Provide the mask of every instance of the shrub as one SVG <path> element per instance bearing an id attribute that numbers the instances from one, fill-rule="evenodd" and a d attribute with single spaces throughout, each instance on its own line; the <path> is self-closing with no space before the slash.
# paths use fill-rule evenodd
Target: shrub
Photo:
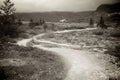
<path id="1" fill-rule="evenodd" d="M 20 35 L 19 33 L 19 37 L 24 38 L 29 38 L 29 35 L 25 33 L 21 33 Z"/>
<path id="2" fill-rule="evenodd" d="M 0 43 L 4 43 L 9 42 L 9 36 L 6 36 L 2 37 L 0 41 L 2 42 Z"/>
<path id="3" fill-rule="evenodd" d="M 37 31 L 33 30 L 31 30 L 30 29 L 29 34 L 34 35 L 38 34 L 37 33 Z"/>
<path id="4" fill-rule="evenodd" d="M 69 30 L 76 29 L 85 29 L 85 27 L 75 26 L 74 25 L 72 26 L 63 28 L 63 31 L 65 29 Z"/>
<path id="5" fill-rule="evenodd" d="M 48 27 L 48 26 L 45 22 L 43 25 L 44 30 L 46 31 Z"/>
<path id="6" fill-rule="evenodd" d="M 16 41 L 8 36 L 5 36 L 1 38 L 0 43 L 1 44 L 12 43 L 16 43 Z"/>
<path id="7" fill-rule="evenodd" d="M 97 29 L 99 30 L 95 30 L 93 33 L 93 34 L 98 35 L 103 35 L 104 33 L 105 32 L 101 29 Z"/>
<path id="8" fill-rule="evenodd" d="M 18 33 L 22 34 L 20 33 L 24 33 L 30 28 L 26 25 L 20 25 L 22 26 L 18 26 Z"/>
<path id="9" fill-rule="evenodd" d="M 19 26 L 21 26 L 23 24 L 21 19 L 17 19 L 19 20 L 15 23 Z"/>
<path id="10" fill-rule="evenodd" d="M 115 37 L 120 37 L 120 30 L 112 30 L 114 31 L 110 32 L 110 36 Z"/>
<path id="11" fill-rule="evenodd" d="M 45 20 L 41 18 L 40 17 L 39 24 L 39 25 L 43 25 L 45 22 Z"/>
<path id="12" fill-rule="evenodd" d="M 117 79 L 116 77 L 112 77 L 108 79 L 111 80 L 119 80 L 119 78 Z"/>
<path id="13" fill-rule="evenodd" d="M 107 53 L 114 56 L 119 58 L 120 60 L 120 44 L 116 44 L 116 45 L 109 48 L 108 49 L 105 53 Z"/>

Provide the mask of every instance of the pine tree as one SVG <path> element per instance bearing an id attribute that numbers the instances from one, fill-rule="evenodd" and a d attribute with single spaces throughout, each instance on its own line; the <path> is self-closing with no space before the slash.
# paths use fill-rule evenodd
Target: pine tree
<path id="1" fill-rule="evenodd" d="M 92 18 L 90 18 L 89 25 L 94 25 L 94 22 Z"/>
<path id="2" fill-rule="evenodd" d="M 34 24 L 33 19 L 30 19 L 29 25 L 31 29 L 32 28 L 33 28 L 34 25 L 32 24 Z"/>
<path id="3" fill-rule="evenodd" d="M 101 15 L 98 25 L 98 27 L 106 29 L 107 27 L 105 24 L 103 17 Z"/>
<path id="4" fill-rule="evenodd" d="M 104 24 L 104 20 L 102 16 L 101 16 L 99 25 L 100 24 L 101 25 L 101 28 Z"/>
<path id="5" fill-rule="evenodd" d="M 17 34 L 17 27 L 15 25 L 15 13 L 16 9 L 14 7 L 14 3 L 9 0 L 5 0 L 4 2 L 3 0 L 3 4 L 4 5 L 0 6 L 1 18 L 1 25 L 2 23 L 0 30 L 1 30 L 1 34 L 2 36 L 0 37 L 5 36 L 15 37 Z"/>
<path id="6" fill-rule="evenodd" d="M 14 23 L 15 19 L 15 15 L 14 17 L 16 9 L 14 7 L 14 2 L 13 4 L 10 0 L 6 0 L 2 3 L 4 4 L 0 7 L 1 13 L 2 11 L 2 16 L 4 16 L 5 20 L 6 23 L 4 24 L 8 23 L 10 23 L 8 24 Z"/>

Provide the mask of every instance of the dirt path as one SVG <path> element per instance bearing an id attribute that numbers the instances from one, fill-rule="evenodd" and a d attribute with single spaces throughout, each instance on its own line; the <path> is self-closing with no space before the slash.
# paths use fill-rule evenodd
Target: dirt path
<path id="1" fill-rule="evenodd" d="M 58 55 L 62 56 L 66 61 L 69 69 L 67 76 L 65 80 L 94 80 L 92 79 L 97 80 L 106 80 L 107 77 L 104 73 L 104 68 L 102 67 L 101 66 L 98 61 L 94 56 L 90 55 L 90 52 L 84 51 L 80 51 L 67 48 L 63 47 L 52 48 L 48 48 L 38 45 L 34 45 L 34 47 L 41 48 L 45 50 L 53 51 L 54 52 Z"/>
<path id="2" fill-rule="evenodd" d="M 55 47 L 47 47 L 41 44 L 37 44 L 33 44 L 33 47 L 35 47 L 46 50 L 51 51 L 58 55 L 62 56 L 68 66 L 66 67 L 70 68 L 68 70 L 67 78 L 66 76 L 65 80 L 108 80 L 107 73 L 106 73 L 104 65 L 100 65 L 102 64 L 102 61 L 101 60 L 96 58 L 95 56 L 91 54 L 92 52 L 80 50 L 75 50 L 70 47 L 79 47 L 75 45 L 75 46 L 73 45 L 63 44 L 47 41 L 43 41 L 35 39 L 39 36 L 43 36 L 44 34 L 41 35 L 39 35 L 34 37 L 30 39 L 23 40 L 18 42 L 17 44 L 20 45 L 26 46 L 29 41 L 33 40 L 34 42 L 35 43 L 43 43 L 49 45 L 47 46 L 52 45 L 50 46 L 55 45 L 58 47 L 53 46 Z M 60 31 L 54 33 L 58 33 L 71 32 L 69 31 L 63 31 L 59 32 Z M 86 29 L 84 30 L 88 30 L 90 29 Z"/>

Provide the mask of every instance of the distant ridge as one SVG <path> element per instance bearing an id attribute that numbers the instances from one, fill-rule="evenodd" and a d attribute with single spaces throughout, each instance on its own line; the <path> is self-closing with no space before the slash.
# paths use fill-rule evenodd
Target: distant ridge
<path id="1" fill-rule="evenodd" d="M 119 3 L 109 4 L 103 4 L 98 7 L 96 11 L 99 12 L 105 12 L 109 13 L 120 12 L 120 1 Z"/>
<path id="2" fill-rule="evenodd" d="M 85 21 L 89 19 L 89 17 L 93 17 L 95 12 L 96 11 L 85 11 L 83 12 L 35 12 L 31 13 L 33 12 L 27 13 L 16 13 L 16 14 L 18 18 L 22 18 L 23 20 L 27 20 L 27 21 L 31 19 L 36 20 L 34 21 L 38 21 L 40 18 L 44 18 L 46 21 L 51 22 L 57 22 L 62 19 L 66 19 L 70 22 L 76 22 Z"/>

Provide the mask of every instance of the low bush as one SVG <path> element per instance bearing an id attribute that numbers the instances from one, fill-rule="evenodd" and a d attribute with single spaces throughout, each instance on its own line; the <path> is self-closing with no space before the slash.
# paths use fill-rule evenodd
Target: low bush
<path id="1" fill-rule="evenodd" d="M 23 38 L 29 38 L 29 34 L 25 33 L 22 33 L 18 35 L 20 36 L 18 37 Z"/>
<path id="2" fill-rule="evenodd" d="M 111 80 L 120 80 L 119 76 L 118 78 L 114 77 L 115 78 L 112 77 L 108 79 Z"/>
<path id="3" fill-rule="evenodd" d="M 104 33 L 103 29 L 99 29 L 94 31 L 93 30 L 93 34 L 98 35 L 103 35 Z"/>
<path id="4" fill-rule="evenodd" d="M 120 37 L 120 30 L 112 30 L 114 31 L 110 32 L 110 36 L 115 37 Z"/>
<path id="5" fill-rule="evenodd" d="M 64 28 L 68 30 L 75 29 L 86 29 L 83 27 L 72 26 L 70 27 L 69 27 Z"/>
<path id="6" fill-rule="evenodd" d="M 38 33 L 38 31 L 33 30 L 29 30 L 29 34 L 32 35 L 37 35 Z"/>
<path id="7" fill-rule="evenodd" d="M 108 49 L 105 53 L 112 55 L 119 58 L 120 60 L 120 44 L 116 44 L 116 45 L 109 48 Z"/>
<path id="8" fill-rule="evenodd" d="M 0 44 L 12 43 L 16 43 L 15 39 L 9 37 L 9 36 L 5 36 L 1 38 L 0 39 Z"/>
<path id="9" fill-rule="evenodd" d="M 39 23 L 35 22 L 31 23 L 29 23 L 30 28 L 34 28 L 34 27 L 39 25 Z"/>
<path id="10" fill-rule="evenodd" d="M 25 24 L 22 25 L 18 27 L 18 31 L 19 33 L 23 33 L 27 31 L 29 28 L 29 26 Z"/>

